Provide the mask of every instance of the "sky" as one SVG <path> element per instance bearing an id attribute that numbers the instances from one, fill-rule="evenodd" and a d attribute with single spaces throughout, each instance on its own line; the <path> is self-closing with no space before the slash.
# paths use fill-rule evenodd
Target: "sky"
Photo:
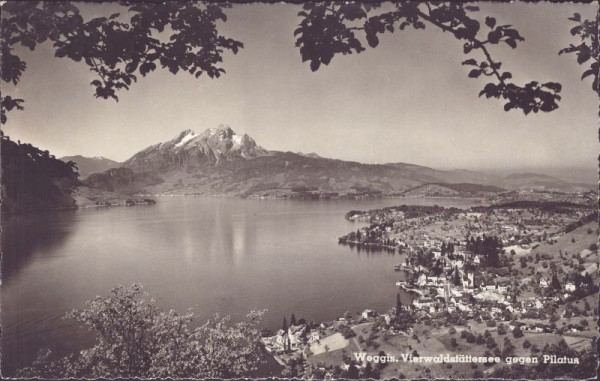
<path id="1" fill-rule="evenodd" d="M 496 17 L 499 24 L 512 24 L 526 39 L 514 50 L 507 46 L 493 46 L 492 53 L 512 75 L 517 83 L 554 81 L 563 84 L 561 107 L 550 113 L 524 115 L 521 111 L 504 112 L 502 102 L 477 97 L 487 80 L 469 79 L 461 42 L 429 25 L 425 31 L 411 29 L 382 36 L 378 47 L 356 55 L 336 56 L 329 65 L 313 73 L 295 46 L 293 32 L 299 22 L 299 6 L 288 4 L 244 4 L 226 10 L 228 21 L 220 26 L 221 33 L 244 42 L 245 47 L 236 55 L 226 53 L 224 60 L 225 76 L 212 80 L 205 76 L 198 79 L 184 73 L 173 75 L 167 70 L 157 70 L 119 94 L 119 102 L 94 98 L 90 83 L 95 77 L 84 64 L 54 57 L 51 46 L 41 45 L 32 52 L 18 50 L 29 66 L 16 88 L 2 84 L 5 94 L 25 98 L 25 111 L 11 112 L 3 131 L 13 139 L 31 143 L 60 157 L 66 155 L 103 156 L 121 162 L 149 145 L 171 139 L 187 128 L 199 132 L 224 123 L 240 134 L 246 133 L 265 149 L 308 153 L 313 152 L 325 157 L 369 163 L 405 162 L 443 169 L 518 169 L 553 168 L 583 170 L 597 174 L 598 138 L 598 100 L 591 88 L 591 78 L 580 81 L 583 68 L 576 63 L 573 55 L 558 55 L 558 50 L 577 40 L 568 33 L 573 24 L 566 19 L 576 11 L 588 18 L 595 18 L 595 4 L 516 3 L 480 3 L 482 17 L 488 15 Z M 108 15 L 113 12 L 108 5 L 88 5 L 87 13 Z"/>

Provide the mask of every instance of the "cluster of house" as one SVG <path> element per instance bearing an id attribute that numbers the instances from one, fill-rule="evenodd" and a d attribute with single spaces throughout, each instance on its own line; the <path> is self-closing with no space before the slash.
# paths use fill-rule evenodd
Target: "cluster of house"
<path id="1" fill-rule="evenodd" d="M 276 334 L 272 336 L 262 337 L 261 340 L 265 348 L 269 353 L 276 354 L 280 354 L 288 352 L 294 352 L 303 349 L 306 344 L 310 344 L 320 340 L 321 338 L 319 330 L 310 330 L 307 325 L 302 324 L 300 325 L 292 325 L 286 330 L 282 329 L 278 330 Z"/>

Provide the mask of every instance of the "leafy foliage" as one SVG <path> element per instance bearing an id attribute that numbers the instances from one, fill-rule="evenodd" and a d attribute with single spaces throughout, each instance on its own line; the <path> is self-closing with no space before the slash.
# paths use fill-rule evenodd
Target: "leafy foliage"
<path id="1" fill-rule="evenodd" d="M 579 13 L 576 13 L 569 19 L 577 24 L 570 30 L 571 35 L 580 37 L 581 43 L 578 45 L 571 44 L 566 48 L 560 50 L 558 54 L 569 53 L 573 53 L 576 55 L 578 64 L 583 65 L 589 62 L 589 66 L 584 72 L 581 78 L 582 80 L 591 75 L 593 79 L 592 88 L 595 92 L 600 93 L 600 89 L 598 81 L 599 73 L 599 67 L 598 58 L 599 54 L 598 35 L 598 20 L 584 20 Z"/>
<path id="2" fill-rule="evenodd" d="M 245 322 L 231 324 L 230 318 L 217 315 L 205 324 L 194 329 L 189 327 L 194 320 L 193 313 L 179 314 L 172 310 L 166 312 L 159 309 L 152 302 L 144 299 L 145 293 L 142 285 L 134 284 L 128 288 L 121 286 L 112 289 L 110 297 L 97 297 L 87 302 L 87 308 L 83 310 L 73 310 L 67 317 L 84 324 L 96 334 L 96 345 L 78 354 L 52 361 L 50 352 L 42 353 L 32 366 L 21 370 L 18 377 L 63 378 L 96 378 L 165 377 L 224 378 L 247 376 L 256 370 L 262 359 L 257 326 L 264 311 L 250 313 Z"/>
<path id="3" fill-rule="evenodd" d="M 360 53 L 366 50 L 360 37 L 364 37 L 368 46 L 374 48 L 379 45 L 379 34 L 390 33 L 410 27 L 417 29 L 425 29 L 426 23 L 452 35 L 463 42 L 464 55 L 479 51 L 485 59 L 468 58 L 462 65 L 473 66 L 468 75 L 470 78 L 489 77 L 494 81 L 488 83 L 480 93 L 488 98 L 504 99 L 504 110 L 520 109 L 526 114 L 541 111 L 549 112 L 557 108 L 560 97 L 561 85 L 553 82 L 541 83 L 534 81 L 519 85 L 509 81 L 513 76 L 509 71 L 501 71 L 502 63 L 494 60 L 490 54 L 489 48 L 493 45 L 505 44 L 514 49 L 524 38 L 510 25 L 499 25 L 494 17 L 486 17 L 484 27 L 471 15 L 480 9 L 476 6 L 457 3 L 436 1 L 424 2 L 399 1 L 393 3 L 394 9 L 390 11 L 381 11 L 381 4 L 365 3 L 341 3 L 328 1 L 320 3 L 306 3 L 303 10 L 298 14 L 301 18 L 299 26 L 294 32 L 303 62 L 308 60 L 312 71 L 319 70 L 321 64 L 328 65 L 336 54 Z"/>
<path id="4" fill-rule="evenodd" d="M 71 189 L 79 184 L 76 164 L 71 161 L 67 163 L 57 159 L 47 151 L 43 151 L 30 144 L 23 144 L 11 140 L 0 131 L 0 146 L 2 174 L 1 194 L 2 206 L 2 212 L 19 212 L 29 210 L 44 210 L 58 208 L 67 208 L 76 206 L 74 200 L 71 196 Z"/>
<path id="5" fill-rule="evenodd" d="M 38 43 L 51 42 L 58 57 L 85 63 L 97 77 L 91 83 L 97 98 L 118 100 L 117 91 L 130 88 L 140 75 L 144 77 L 160 66 L 174 74 L 185 71 L 197 78 L 204 73 L 215 79 L 226 72 L 220 65 L 224 51 L 236 53 L 243 47 L 243 43 L 217 33 L 217 24 L 228 20 L 223 10 L 231 6 L 227 3 L 197 2 L 185 1 L 177 2 L 120 0 L 124 11 L 86 21 L 77 6 L 70 2 L 15 1 L 3 3 L 0 46 L 2 81 L 16 85 L 28 66 L 15 52 L 15 47 L 21 45 L 33 51 Z M 490 78 L 478 96 L 504 100 L 504 110 L 521 109 L 525 114 L 555 111 L 560 100 L 561 84 L 554 82 L 541 83 L 533 81 L 520 85 L 511 81 L 512 73 L 501 69 L 502 63 L 493 59 L 489 50 L 492 46 L 505 44 L 514 49 L 525 39 L 510 25 L 501 24 L 493 17 L 485 17 L 483 24 L 473 15 L 480 10 L 477 6 L 447 1 L 415 2 L 403 0 L 391 3 L 392 10 L 373 2 L 307 2 L 299 14 L 301 21 L 294 34 L 303 61 L 309 61 L 311 70 L 316 71 L 323 65 L 328 65 L 336 54 L 357 54 L 379 45 L 379 35 L 409 28 L 425 29 L 427 24 L 448 33 L 463 42 L 463 53 L 470 56 L 462 64 L 470 67 L 469 78 Z M 581 37 L 581 44 L 562 49 L 560 53 L 576 53 L 578 64 L 591 63 L 581 77 L 594 76 L 592 88 L 598 92 L 598 46 L 595 21 L 583 20 L 578 13 L 570 19 L 578 24 L 570 30 L 572 35 Z M 6 123 L 6 114 L 14 109 L 23 110 L 23 100 L 1 95 L 1 124 Z"/>
<path id="6" fill-rule="evenodd" d="M 222 53 L 227 50 L 237 53 L 243 47 L 243 43 L 219 34 L 217 30 L 217 23 L 227 19 L 223 11 L 228 5 L 197 2 L 166 2 L 151 0 L 145 2 L 133 1 L 119 1 L 125 12 L 112 14 L 108 17 L 99 17 L 86 21 L 77 6 L 72 3 L 47 1 L 7 2 L 2 5 L 2 15 L 0 49 L 2 60 L 2 81 L 16 85 L 27 67 L 26 62 L 13 52 L 19 44 L 33 51 L 38 43 L 51 42 L 55 50 L 55 56 L 61 58 L 65 57 L 78 62 L 84 62 L 97 77 L 91 83 L 98 98 L 118 100 L 117 91 L 128 88 L 137 81 L 138 75 L 145 76 L 160 66 L 174 74 L 184 70 L 197 78 L 204 73 L 215 79 L 226 72 L 219 65 L 222 61 Z M 21 109 L 23 100 L 8 97 L 2 97 L 2 123 L 6 123 L 6 113 L 14 108 Z"/>

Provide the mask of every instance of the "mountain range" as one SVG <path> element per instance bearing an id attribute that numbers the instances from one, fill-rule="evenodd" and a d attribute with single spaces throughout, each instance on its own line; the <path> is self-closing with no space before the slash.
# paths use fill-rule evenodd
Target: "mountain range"
<path id="1" fill-rule="evenodd" d="M 91 174 L 105 171 L 111 168 L 119 167 L 121 163 L 99 156 L 94 157 L 90 158 L 79 155 L 74 156 L 67 156 L 58 158 L 66 163 L 70 161 L 75 162 L 76 164 L 80 179 L 85 179 Z"/>
<path id="2" fill-rule="evenodd" d="M 80 166 L 81 179 L 87 177 L 83 182 L 90 187 L 117 192 L 159 194 L 193 194 L 239 196 L 288 195 L 300 189 L 308 189 L 326 193 L 342 193 L 378 192 L 398 195 L 414 189 L 414 193 L 427 195 L 429 190 L 456 195 L 496 193 L 506 190 L 526 190 L 571 192 L 595 189 L 593 185 L 573 184 L 551 176 L 533 173 L 512 174 L 507 176 L 499 176 L 478 171 L 458 170 L 444 171 L 407 163 L 369 164 L 325 158 L 313 153 L 307 154 L 267 150 L 261 147 L 248 134 L 238 135 L 227 125 L 220 125 L 215 128 L 210 128 L 199 134 L 191 130 L 184 130 L 171 140 L 146 147 L 121 164 L 105 160 L 69 158 Z M 103 165 L 120 167 L 118 171 L 108 170 L 88 176 L 93 163 L 100 169 Z M 448 184 L 463 184 L 449 188 Z M 436 184 L 429 187 L 423 188 L 424 184 Z"/>

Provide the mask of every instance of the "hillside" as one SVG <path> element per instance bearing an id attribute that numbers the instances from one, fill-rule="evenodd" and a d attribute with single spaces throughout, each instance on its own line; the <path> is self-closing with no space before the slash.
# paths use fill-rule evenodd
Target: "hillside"
<path id="1" fill-rule="evenodd" d="M 423 166 L 405 163 L 390 163 L 386 165 L 402 169 L 410 173 L 417 174 L 431 178 L 434 178 L 443 183 L 462 183 L 485 184 L 487 185 L 496 183 L 499 179 L 497 176 L 475 171 L 461 169 L 451 170 L 439 170 Z"/>
<path id="2" fill-rule="evenodd" d="M 111 168 L 115 168 L 120 166 L 120 163 L 103 157 L 95 157 L 91 158 L 78 155 L 73 156 L 67 156 L 58 158 L 66 163 L 70 161 L 76 164 L 77 171 L 79 174 L 79 178 L 83 179 L 87 178 L 90 174 L 95 173 L 103 172 Z"/>
<path id="3" fill-rule="evenodd" d="M 92 174 L 81 183 L 87 187 L 110 192 L 114 192 L 126 195 L 143 192 L 144 188 L 150 186 L 162 183 L 163 179 L 153 174 L 144 172 L 142 173 L 136 173 L 128 168 L 112 168 L 101 173 L 96 173 Z"/>
<path id="4" fill-rule="evenodd" d="M 429 183 L 413 188 L 401 193 L 402 196 L 411 197 L 484 197 L 505 191 L 506 190 L 495 186 L 467 183 L 447 184 L 449 183 Z"/>
<path id="5" fill-rule="evenodd" d="M 1 162 L 1 208 L 3 212 L 15 213 L 19 212 L 71 208 L 77 207 L 72 196 L 73 189 L 79 184 L 76 173 L 71 165 L 55 158 L 47 151 L 43 151 L 29 144 L 18 144 L 3 136 L 0 140 Z"/>
<path id="6" fill-rule="evenodd" d="M 533 191 L 545 191 L 568 192 L 581 192 L 597 188 L 593 185 L 577 184 L 568 182 L 552 176 L 536 173 L 515 173 L 506 176 L 500 179 L 497 184 L 502 187 L 512 190 Z"/>
<path id="7" fill-rule="evenodd" d="M 261 147 L 248 135 L 238 135 L 228 126 L 221 125 L 216 128 L 211 128 L 199 134 L 191 130 L 185 130 L 169 141 L 152 145 L 134 155 L 122 165 L 136 172 L 151 173 L 161 178 L 164 182 L 144 187 L 148 192 L 163 194 L 214 194 L 234 196 L 280 196 L 294 193 L 293 188 L 305 187 L 320 193 L 342 194 L 360 192 L 378 192 L 386 194 L 395 194 L 426 183 L 443 182 L 435 175 L 444 172 L 411 164 L 399 163 L 382 165 L 368 164 L 323 158 L 315 154 L 269 151 Z"/>
<path id="8" fill-rule="evenodd" d="M 578 189 L 569 183 L 543 175 L 530 174 L 502 177 L 474 171 L 464 170 L 444 171 L 407 163 L 369 164 L 324 158 L 314 153 L 307 154 L 267 150 L 260 146 L 247 134 L 239 135 L 228 126 L 220 125 L 200 133 L 186 129 L 170 140 L 150 146 L 135 154 L 121 165 L 134 172 L 126 175 L 127 181 L 113 188 L 133 192 L 160 194 L 186 194 L 273 197 L 300 197 L 343 196 L 349 194 L 373 193 L 387 195 L 477 197 L 483 197 L 501 192 L 505 189 L 526 189 L 529 184 L 538 184 L 537 190 L 554 189 L 559 183 L 565 191 Z M 106 190 L 114 189 L 107 185 L 113 181 L 105 176 L 93 178 L 86 184 Z M 298 193 L 297 189 L 311 189 Z"/>

